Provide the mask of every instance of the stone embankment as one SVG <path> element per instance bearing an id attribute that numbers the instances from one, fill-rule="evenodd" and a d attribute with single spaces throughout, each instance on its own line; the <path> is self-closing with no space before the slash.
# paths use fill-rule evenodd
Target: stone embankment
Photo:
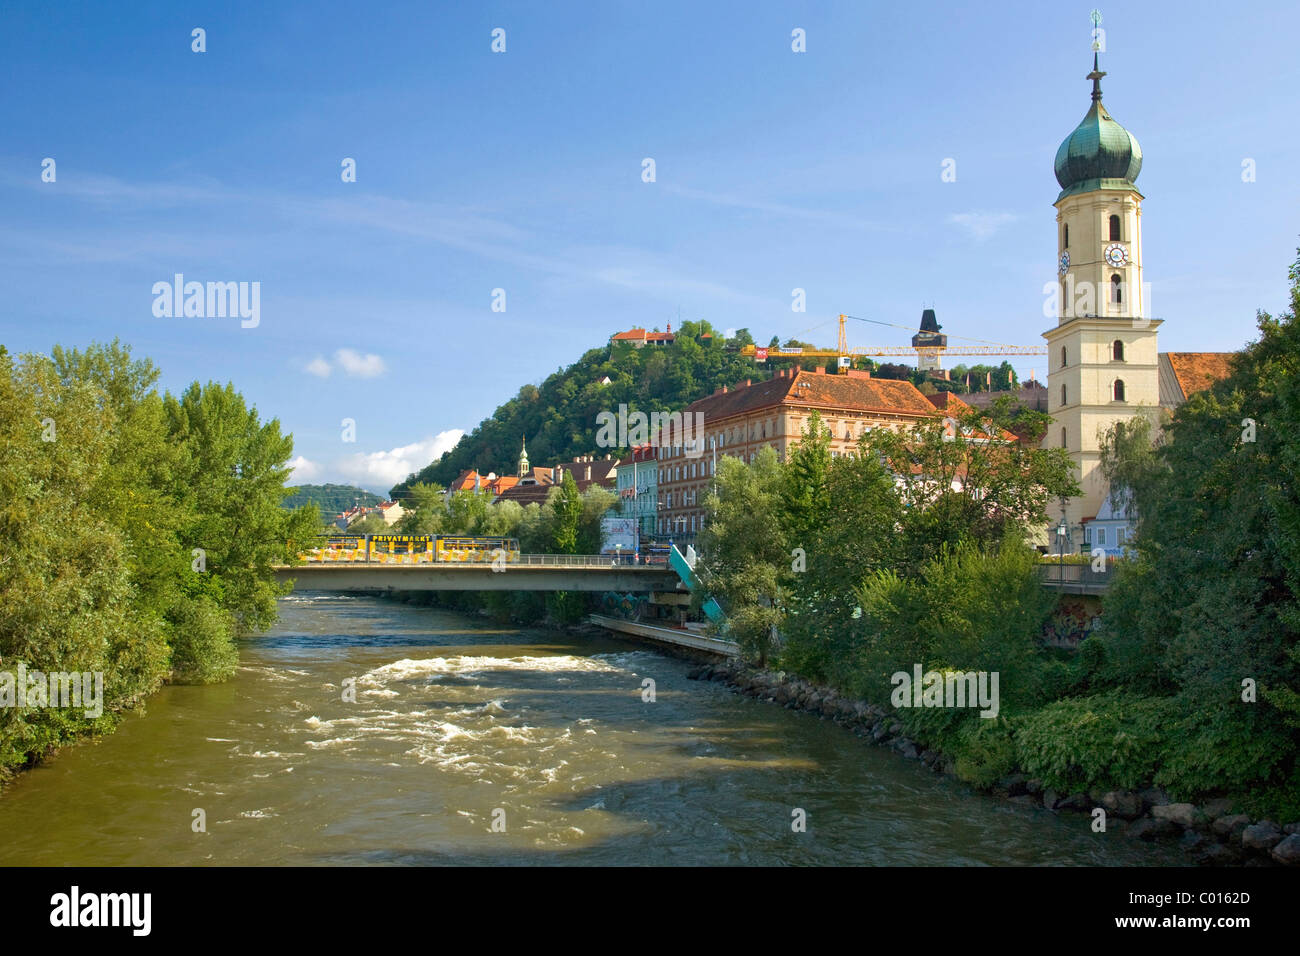
<path id="1" fill-rule="evenodd" d="M 1231 801 L 1222 799 L 1198 804 L 1172 802 L 1168 794 L 1157 788 L 1134 791 L 1099 791 L 1065 794 L 1044 787 L 1042 783 L 1017 772 L 1000 780 L 990 791 L 1017 805 L 1091 815 L 1097 806 L 1105 810 L 1108 832 L 1120 829 L 1130 838 L 1147 841 L 1176 839 L 1198 862 L 1210 865 L 1300 865 L 1300 821 L 1281 825 L 1269 820 L 1254 821 L 1244 813 L 1235 812 Z M 878 745 L 886 746 L 905 757 L 915 759 L 936 772 L 953 773 L 953 759 L 907 738 L 896 715 L 886 708 L 841 696 L 834 690 L 784 673 L 760 670 L 736 661 L 698 664 L 687 673 L 689 678 L 724 683 L 746 695 L 829 719 Z"/>

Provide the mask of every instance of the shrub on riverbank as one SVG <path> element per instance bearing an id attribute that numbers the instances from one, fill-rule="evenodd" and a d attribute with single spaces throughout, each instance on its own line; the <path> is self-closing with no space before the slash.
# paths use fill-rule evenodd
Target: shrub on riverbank
<path id="1" fill-rule="evenodd" d="M 295 558 L 294 538 L 304 540 L 317 526 L 314 507 L 289 513 L 280 508 L 293 443 L 274 420 L 264 423 L 231 386 L 193 384 L 178 398 L 156 391 L 157 368 L 116 343 L 15 358 L 0 346 L 0 539 L 0 698 L 0 775 L 78 734 L 111 728 L 114 713 L 139 701 L 167 679 L 204 682 L 229 677 L 235 662 L 234 634 L 264 628 L 275 618 L 275 597 L 284 590 L 272 582 L 270 565 Z M 16 684 L 20 664 L 26 672 L 102 674 L 102 717 L 86 717 L 88 706 L 60 707 Z"/>

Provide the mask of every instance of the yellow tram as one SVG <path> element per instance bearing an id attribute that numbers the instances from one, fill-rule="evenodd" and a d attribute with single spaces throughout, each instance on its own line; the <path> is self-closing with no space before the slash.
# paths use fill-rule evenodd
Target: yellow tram
<path id="1" fill-rule="evenodd" d="M 468 536 L 382 534 L 369 536 L 368 543 L 360 536 L 333 536 L 300 557 L 309 562 L 337 561 L 410 564 L 427 563 L 517 563 L 520 559 L 518 539 L 496 536 Z"/>

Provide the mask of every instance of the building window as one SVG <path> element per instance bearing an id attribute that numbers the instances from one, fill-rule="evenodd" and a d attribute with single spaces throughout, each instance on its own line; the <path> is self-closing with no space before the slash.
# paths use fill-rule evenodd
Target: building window
<path id="1" fill-rule="evenodd" d="M 1118 215 L 1111 215 L 1109 219 L 1109 237 L 1110 241 L 1121 241 L 1120 218 Z"/>
<path id="2" fill-rule="evenodd" d="M 1063 225 L 1063 248 L 1068 249 L 1069 247 L 1069 236 L 1068 223 Z"/>
<path id="3" fill-rule="evenodd" d="M 1113 389 L 1113 397 L 1115 401 L 1120 402 L 1125 401 L 1125 387 L 1123 381 L 1117 379 L 1114 384 Z"/>
<path id="4" fill-rule="evenodd" d="M 1117 528 L 1116 530 L 1115 545 L 1118 547 L 1123 545 L 1125 538 L 1125 528 Z"/>
<path id="5" fill-rule="evenodd" d="M 1061 447 L 1066 449 L 1067 445 L 1067 430 L 1063 427 L 1061 430 Z"/>
<path id="6" fill-rule="evenodd" d="M 1067 356 L 1066 349 L 1063 345 L 1061 348 L 1061 367 L 1064 368 L 1067 364 Z"/>
<path id="7" fill-rule="evenodd" d="M 1096 535 L 1096 544 L 1100 547 L 1105 547 L 1107 544 L 1107 540 L 1106 529 L 1103 527 L 1098 527 Z"/>
<path id="8" fill-rule="evenodd" d="M 1120 306 L 1123 304 L 1122 299 L 1122 278 L 1117 274 L 1113 274 L 1110 281 L 1111 293 L 1111 303 L 1116 306 Z"/>
<path id="9" fill-rule="evenodd" d="M 1112 349 L 1112 357 L 1114 361 L 1124 361 L 1124 345 L 1122 341 L 1117 339 L 1113 342 Z"/>
<path id="10" fill-rule="evenodd" d="M 1060 400 L 1061 407 L 1067 405 L 1067 390 L 1066 385 L 1062 384 L 1061 387 L 1061 402 Z"/>

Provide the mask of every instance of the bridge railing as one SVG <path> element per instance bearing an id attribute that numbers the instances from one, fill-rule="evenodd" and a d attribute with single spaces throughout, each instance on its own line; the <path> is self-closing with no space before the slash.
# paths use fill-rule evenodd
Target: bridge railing
<path id="1" fill-rule="evenodd" d="M 1044 586 L 1080 593 L 1089 593 L 1106 591 L 1114 575 L 1113 563 L 1108 562 L 1104 570 L 1095 571 L 1090 564 L 1049 564 L 1045 562 L 1039 565 L 1040 580 Z"/>

